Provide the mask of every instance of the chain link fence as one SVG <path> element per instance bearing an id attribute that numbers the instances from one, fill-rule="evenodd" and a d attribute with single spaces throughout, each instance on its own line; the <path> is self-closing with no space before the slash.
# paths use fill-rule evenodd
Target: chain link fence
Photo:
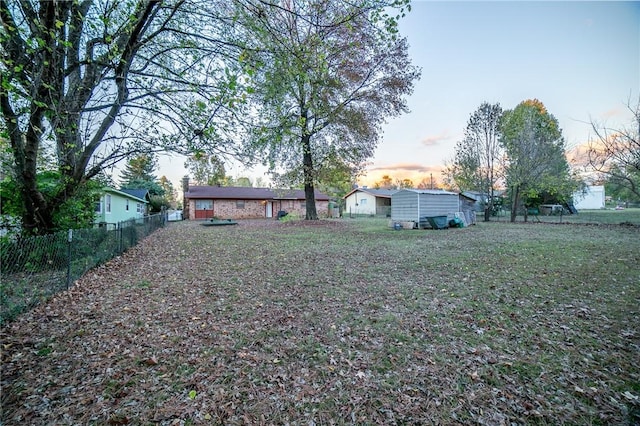
<path id="1" fill-rule="evenodd" d="M 565 209 L 559 209 L 556 211 L 545 211 L 545 209 L 529 209 L 526 219 L 526 221 L 534 223 L 553 223 L 576 224 L 603 225 L 627 225 L 640 226 L 640 208 L 630 207 L 631 208 L 617 209 L 611 208 L 607 209 L 589 210 L 581 210 L 576 213 L 571 213 Z M 491 221 L 510 222 L 510 211 L 506 209 L 501 209 L 491 216 Z M 520 211 L 516 218 L 516 222 L 521 222 L 525 221 L 524 212 Z M 478 221 L 483 220 L 482 213 L 478 213 Z"/>
<path id="2" fill-rule="evenodd" d="M 137 219 L 121 222 L 112 227 L 103 226 L 91 229 L 70 230 L 49 235 L 25 238 L 7 236 L 0 239 L 0 324 L 13 319 L 19 314 L 46 300 L 53 295 L 70 287 L 72 283 L 90 269 L 102 264 L 137 244 L 140 240 L 166 224 L 166 214 L 158 214 Z"/>

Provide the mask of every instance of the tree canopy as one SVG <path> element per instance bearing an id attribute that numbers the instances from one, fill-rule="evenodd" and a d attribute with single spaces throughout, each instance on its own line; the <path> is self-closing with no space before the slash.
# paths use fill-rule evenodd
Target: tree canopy
<path id="1" fill-rule="evenodd" d="M 506 185 L 511 195 L 511 221 L 515 221 L 518 210 L 523 203 L 526 208 L 529 199 L 537 198 L 542 192 L 556 193 L 559 198 L 569 200 L 576 184 L 572 181 L 569 167 L 565 155 L 565 144 L 562 132 L 555 117 L 547 111 L 546 107 L 537 99 L 523 101 L 512 110 L 504 111 L 500 121 L 500 141 L 506 152 L 505 161 L 503 165 Z"/>
<path id="2" fill-rule="evenodd" d="M 220 184 L 225 181 L 226 173 L 223 161 L 216 155 L 211 155 L 201 151 L 199 151 L 189 156 L 185 162 L 185 166 L 193 178 L 194 184 L 199 185 L 215 185 Z"/>
<path id="3" fill-rule="evenodd" d="M 390 9 L 398 9 L 401 15 L 410 7 L 403 1 L 362 0 L 354 2 L 315 0 L 290 2 L 283 4 L 246 0 L 234 1 L 237 20 L 243 24 L 238 26 L 237 41 L 245 47 L 239 65 L 246 78 L 247 102 L 246 108 L 247 140 L 248 150 L 254 152 L 270 169 L 274 176 L 285 177 L 291 185 L 302 184 L 306 195 L 306 219 L 316 219 L 314 188 L 323 174 L 320 168 L 331 165 L 327 159 L 334 157 L 355 171 L 373 154 L 381 133 L 381 125 L 385 119 L 407 111 L 405 96 L 412 92 L 414 82 L 421 74 L 409 60 L 407 40 L 397 35 L 397 19 L 388 14 Z"/>
<path id="4" fill-rule="evenodd" d="M 63 204 L 74 197 L 91 178 L 122 160 L 148 150 L 171 149 L 187 152 L 204 143 L 211 149 L 215 142 L 223 140 L 223 126 L 213 132 L 211 123 L 225 111 L 233 91 L 220 76 L 225 72 L 219 58 L 232 55 L 233 47 L 215 38 L 220 20 L 208 11 L 216 9 L 214 3 L 195 0 L 177 0 L 169 2 L 142 0 L 13 1 L 0 0 L 1 34 L 2 48 L 0 106 L 5 134 L 11 145 L 12 172 L 23 207 L 22 225 L 26 233 L 47 233 L 61 227 L 54 219 Z M 57 172 L 54 191 L 44 191 L 37 178 L 43 151 L 51 154 L 53 167 Z"/>

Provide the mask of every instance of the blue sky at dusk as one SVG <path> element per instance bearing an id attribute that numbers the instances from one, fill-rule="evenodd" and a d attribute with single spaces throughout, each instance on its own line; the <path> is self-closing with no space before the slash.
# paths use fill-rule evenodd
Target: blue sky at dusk
<path id="1" fill-rule="evenodd" d="M 385 173 L 397 178 L 411 178 L 416 184 L 431 173 L 438 178 L 444 161 L 453 157 L 455 144 L 461 137 L 469 117 L 483 102 L 500 103 L 503 109 L 511 109 L 525 99 L 538 98 L 558 120 L 569 148 L 587 142 L 590 132 L 589 120 L 606 121 L 608 125 L 625 124 L 632 118 L 626 107 L 630 97 L 637 102 L 640 88 L 640 2 L 443 2 L 417 1 L 412 3 L 412 10 L 400 24 L 400 32 L 408 38 L 413 62 L 422 68 L 422 77 L 409 101 L 411 113 L 390 121 L 363 183 L 371 184 Z"/>
<path id="2" fill-rule="evenodd" d="M 589 120 L 604 121 L 612 127 L 630 123 L 631 115 L 626 106 L 627 102 L 637 103 L 640 92 L 640 2 L 524 2 L 508 1 L 448 2 L 413 1 L 411 11 L 400 23 L 400 33 L 408 38 L 413 63 L 422 68 L 422 77 L 408 102 L 411 112 L 389 122 L 365 177 L 360 180 L 360 184 L 371 185 L 386 174 L 395 179 L 410 178 L 416 184 L 433 174 L 434 179 L 440 179 L 440 171 L 445 161 L 453 157 L 455 144 L 461 137 L 469 117 L 483 102 L 500 103 L 503 109 L 511 109 L 525 99 L 538 98 L 558 120 L 569 147 L 574 147 L 587 142 L 590 134 Z M 161 160 L 159 175 L 167 175 L 179 189 L 179 180 L 185 173 L 183 159 Z M 255 179 L 260 172 L 245 170 L 240 166 L 229 166 L 226 172 L 235 177 L 247 175 Z"/>

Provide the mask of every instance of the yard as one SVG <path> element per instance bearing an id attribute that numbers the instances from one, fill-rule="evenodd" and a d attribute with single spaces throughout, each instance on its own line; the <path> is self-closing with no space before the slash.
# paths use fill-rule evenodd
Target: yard
<path id="1" fill-rule="evenodd" d="M 247 221 L 230 227 L 204 227 L 192 222 L 173 223 L 159 230 L 120 257 L 88 273 L 72 288 L 2 328 L 2 424 L 133 424 L 448 424 L 640 424 L 640 228 L 634 226 L 482 223 L 465 229 L 397 231 L 386 228 L 386 219 L 342 220 L 312 222 Z"/>

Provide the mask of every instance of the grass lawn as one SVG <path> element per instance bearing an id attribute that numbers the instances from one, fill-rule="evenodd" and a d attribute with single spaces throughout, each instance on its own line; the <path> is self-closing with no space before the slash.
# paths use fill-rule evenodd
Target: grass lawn
<path id="1" fill-rule="evenodd" d="M 552 215 L 547 216 L 541 215 L 536 218 L 530 216 L 528 220 L 534 222 L 538 221 L 548 223 L 567 223 L 590 224 L 631 224 L 640 226 L 640 208 L 629 208 L 621 210 L 609 209 L 587 210 L 581 210 L 578 214 Z M 505 222 L 509 220 L 509 212 L 503 212 L 503 216 L 491 218 L 493 220 Z M 519 215 L 516 221 L 523 221 L 524 217 Z"/>
<path id="2" fill-rule="evenodd" d="M 204 227 L 192 222 L 175 223 L 155 233 L 120 257 L 88 273 L 71 289 L 2 328 L 2 424 L 232 424 L 454 424 L 623 425 L 640 424 L 640 227 L 485 223 L 464 229 L 396 231 L 387 228 L 385 219 L 313 221 L 248 221 L 232 227 Z"/>

